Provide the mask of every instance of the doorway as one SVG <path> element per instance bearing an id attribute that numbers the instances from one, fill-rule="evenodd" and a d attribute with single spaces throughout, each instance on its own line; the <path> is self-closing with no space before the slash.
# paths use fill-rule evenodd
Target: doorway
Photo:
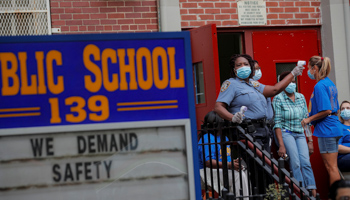
<path id="1" fill-rule="evenodd" d="M 244 51 L 242 51 L 243 47 L 242 38 L 243 33 L 231 32 L 218 32 L 218 50 L 219 58 L 220 78 L 220 85 L 226 80 L 230 78 L 231 68 L 230 70 L 229 63 L 230 57 L 234 54 L 240 54 Z"/>

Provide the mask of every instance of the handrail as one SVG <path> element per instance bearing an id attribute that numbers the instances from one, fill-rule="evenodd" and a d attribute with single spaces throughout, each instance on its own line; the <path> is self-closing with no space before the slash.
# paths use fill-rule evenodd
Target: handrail
<path id="1" fill-rule="evenodd" d="M 223 188 L 221 193 L 218 198 L 230 199 L 238 198 L 242 199 L 248 196 L 243 196 L 243 194 L 236 194 L 228 193 L 227 188 L 229 187 L 227 169 L 227 162 L 232 162 L 227 160 L 226 145 L 232 145 L 239 146 L 238 153 L 242 150 L 250 157 L 254 159 L 256 163 L 276 180 L 280 184 L 286 189 L 289 195 L 291 195 L 292 199 L 305 199 L 316 200 L 320 199 L 319 194 L 314 198 L 309 191 L 304 187 L 293 176 L 293 172 L 289 173 L 284 167 L 284 161 L 281 157 L 278 161 L 268 152 L 259 143 L 255 141 L 255 137 L 250 135 L 240 126 L 226 121 L 215 124 L 210 128 L 206 127 L 201 129 L 201 133 L 215 132 L 221 135 L 221 142 L 217 144 L 216 137 L 214 144 L 211 140 L 210 142 L 202 145 L 221 145 L 223 180 Z M 250 193 L 249 197 L 257 197 L 261 198 L 267 194 L 259 194 L 254 191 L 254 195 Z M 236 138 L 236 140 L 230 139 L 227 143 L 225 137 L 227 132 Z M 240 172 L 240 182 L 242 185 L 242 177 Z M 235 187 L 234 182 L 233 180 L 233 187 Z M 204 165 L 204 169 L 208 168 Z M 212 170 L 212 166 L 208 167 Z M 213 184 L 212 176 L 211 178 L 211 179 Z M 251 187 L 249 183 L 248 187 Z"/>

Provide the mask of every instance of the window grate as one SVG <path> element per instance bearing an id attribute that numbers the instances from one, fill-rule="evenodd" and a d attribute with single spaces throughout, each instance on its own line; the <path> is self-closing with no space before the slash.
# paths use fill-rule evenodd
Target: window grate
<path id="1" fill-rule="evenodd" d="M 51 33 L 50 28 L 50 19 L 48 6 L 49 4 L 49 0 L 0 0 L 0 36 L 11 36 L 42 35 L 46 35 Z"/>

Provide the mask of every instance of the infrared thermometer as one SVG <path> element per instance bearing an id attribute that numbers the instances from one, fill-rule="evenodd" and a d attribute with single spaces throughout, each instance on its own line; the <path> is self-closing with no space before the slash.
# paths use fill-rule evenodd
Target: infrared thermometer
<path id="1" fill-rule="evenodd" d="M 246 106 L 242 106 L 240 109 L 240 111 L 243 115 L 246 110 L 247 112 L 247 107 Z"/>
<path id="2" fill-rule="evenodd" d="M 297 62 L 297 66 L 302 66 L 306 65 L 306 61 L 302 60 L 300 60 Z"/>

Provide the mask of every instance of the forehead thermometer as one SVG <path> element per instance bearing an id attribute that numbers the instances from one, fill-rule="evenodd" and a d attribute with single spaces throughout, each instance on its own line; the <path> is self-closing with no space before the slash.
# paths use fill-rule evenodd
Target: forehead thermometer
<path id="1" fill-rule="evenodd" d="M 297 64 L 297 66 L 301 66 L 306 65 L 306 61 L 300 60 L 299 60 Z"/>

